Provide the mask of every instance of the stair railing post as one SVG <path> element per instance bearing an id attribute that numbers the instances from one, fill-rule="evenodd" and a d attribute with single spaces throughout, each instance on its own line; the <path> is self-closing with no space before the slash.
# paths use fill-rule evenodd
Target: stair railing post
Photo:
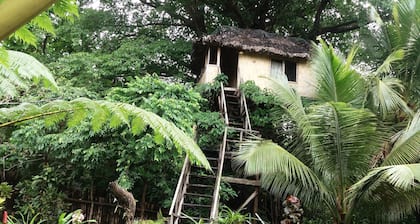
<path id="1" fill-rule="evenodd" d="M 226 149 L 228 128 L 226 127 L 225 127 L 223 140 L 219 154 L 218 168 L 216 176 L 215 187 L 213 194 L 213 198 L 210 215 L 210 223 L 214 223 L 216 220 L 218 215 L 218 211 L 220 192 L 220 186 L 223 172 L 224 158 Z"/>
<path id="2" fill-rule="evenodd" d="M 248 108 L 246 100 L 245 95 L 242 90 L 241 92 L 241 101 L 243 102 L 243 106 L 245 111 L 246 119 L 245 117 L 246 121 L 245 119 L 246 126 L 245 129 L 253 130 L 252 129 L 249 115 Z"/>
<path id="3" fill-rule="evenodd" d="M 178 211 L 180 206 L 181 202 L 180 200 L 182 196 L 182 192 L 183 192 L 185 187 L 185 183 L 190 164 L 189 161 L 188 157 L 186 155 L 184 162 L 181 174 L 179 179 L 177 185 L 174 195 L 173 201 L 172 201 L 169 213 L 170 219 L 170 224 L 178 223 L 177 222 L 177 221 L 180 211 Z"/>
<path id="4" fill-rule="evenodd" d="M 228 112 L 226 103 L 226 99 L 224 89 L 223 83 L 220 83 L 221 87 L 221 93 L 222 109 L 222 114 L 224 114 L 225 124 L 226 125 L 228 126 L 229 124 Z"/>

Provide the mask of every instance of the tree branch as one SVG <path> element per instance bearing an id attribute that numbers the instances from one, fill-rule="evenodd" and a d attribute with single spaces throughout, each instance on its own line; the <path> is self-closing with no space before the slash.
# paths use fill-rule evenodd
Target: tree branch
<path id="1" fill-rule="evenodd" d="M 309 35 L 310 39 L 314 40 L 319 33 L 320 27 L 321 17 L 322 13 L 330 2 L 330 0 L 321 0 L 321 1 L 318 6 L 314 19 L 314 21 L 313 25 L 312 30 L 311 30 Z"/>
<path id="2" fill-rule="evenodd" d="M 361 27 L 358 22 L 359 21 L 354 20 L 352 21 L 351 21 L 336 25 L 327 27 L 323 27 L 318 30 L 317 35 L 319 35 L 327 33 L 342 33 L 357 29 L 358 29 Z"/>
<path id="3" fill-rule="evenodd" d="M 54 115 L 55 114 L 68 112 L 75 111 L 72 109 L 68 110 L 61 110 L 49 112 L 39 114 L 22 118 L 17 120 L 7 122 L 0 124 L 0 128 L 1 128 L 14 125 L 21 122 L 30 120 L 46 116 Z"/>

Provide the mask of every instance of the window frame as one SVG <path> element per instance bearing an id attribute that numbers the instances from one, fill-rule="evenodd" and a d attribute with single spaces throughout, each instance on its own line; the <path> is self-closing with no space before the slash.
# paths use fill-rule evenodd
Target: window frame
<path id="1" fill-rule="evenodd" d="M 298 73 L 298 68 L 297 64 L 298 65 L 296 61 L 287 60 L 281 59 L 271 58 L 271 60 L 270 77 L 276 79 L 280 75 L 286 75 L 288 82 L 297 83 Z M 290 80 L 291 75 L 288 75 L 286 72 L 286 66 L 287 64 L 291 65 L 292 63 L 294 66 L 294 80 Z M 281 65 L 281 74 L 277 74 L 273 73 L 274 63 L 282 64 Z"/>

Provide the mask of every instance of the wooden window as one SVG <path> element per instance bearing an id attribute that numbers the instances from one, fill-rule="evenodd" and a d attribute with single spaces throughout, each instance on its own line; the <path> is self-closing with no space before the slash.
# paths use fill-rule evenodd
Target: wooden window
<path id="1" fill-rule="evenodd" d="M 288 79 L 288 81 L 296 82 L 296 63 L 294 62 L 289 61 L 285 61 L 285 73 Z"/>
<path id="2" fill-rule="evenodd" d="M 217 64 L 217 54 L 218 48 L 216 47 L 210 47 L 209 50 L 210 51 L 209 56 L 209 64 Z"/>
<path id="3" fill-rule="evenodd" d="M 296 63 L 291 61 L 273 60 L 271 62 L 271 72 L 270 76 L 274 79 L 280 80 L 284 74 L 285 76 L 286 74 L 288 81 L 295 82 L 296 82 Z"/>

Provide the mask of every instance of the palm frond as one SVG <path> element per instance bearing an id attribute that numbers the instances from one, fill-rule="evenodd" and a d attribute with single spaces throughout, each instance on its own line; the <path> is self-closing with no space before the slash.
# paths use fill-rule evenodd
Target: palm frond
<path id="1" fill-rule="evenodd" d="M 400 92 L 403 92 L 404 87 L 399 79 L 388 77 L 381 78 L 377 77 L 371 77 L 366 80 L 370 86 L 367 98 L 368 100 L 368 106 L 371 110 L 375 112 L 383 119 L 390 115 L 396 114 L 394 112 L 400 110 L 405 112 L 410 115 L 413 113 L 403 98 Z"/>
<path id="2" fill-rule="evenodd" d="M 409 164 L 389 166 L 379 167 L 372 170 L 363 178 L 349 188 L 347 192 L 346 202 L 350 208 L 351 207 L 363 209 L 363 206 L 375 208 L 376 219 L 381 220 L 384 222 L 395 222 L 401 219 L 408 214 L 412 213 L 418 206 L 420 202 L 420 163 L 416 164 Z M 387 216 L 382 216 L 385 212 Z"/>
<path id="3" fill-rule="evenodd" d="M 398 49 L 390 54 L 385 60 L 376 70 L 374 73 L 375 76 L 378 76 L 385 73 L 390 73 L 392 68 L 391 65 L 395 62 L 403 59 L 404 57 L 404 50 L 400 49 Z"/>
<path id="4" fill-rule="evenodd" d="M 310 134 L 310 128 L 308 128 L 309 122 L 306 118 L 306 114 L 305 109 L 302 102 L 301 96 L 297 93 L 295 89 L 289 85 L 288 81 L 285 75 L 276 80 L 268 78 L 271 82 L 272 87 L 271 92 L 276 100 L 279 104 L 289 115 L 297 124 L 298 127 L 302 134 L 304 140 L 305 142 Z M 277 113 L 276 111 L 273 113 Z"/>
<path id="5" fill-rule="evenodd" d="M 86 120 L 90 122 L 93 131 L 98 132 L 106 125 L 112 128 L 124 126 L 128 126 L 134 135 L 148 126 L 153 129 L 156 135 L 162 136 L 155 139 L 159 142 L 158 143 L 162 141 L 162 137 L 173 142 L 177 148 L 185 150 L 191 161 L 210 170 L 210 166 L 204 154 L 194 140 L 178 128 L 172 123 L 151 112 L 139 108 L 133 105 L 122 103 L 115 103 L 107 101 L 96 101 L 84 98 L 80 98 L 72 101 L 53 101 L 39 107 L 35 105 L 26 103 L 12 108 L 0 108 L 0 127 L 15 125 L 21 122 L 43 117 L 47 125 L 53 125 L 59 122 L 66 120 L 68 125 L 75 126 Z"/>
<path id="6" fill-rule="evenodd" d="M 418 24 L 420 20 L 420 13 L 419 15 L 420 8 L 420 4 L 415 0 L 404 0 L 399 2 L 394 6 L 393 11 L 393 15 L 396 26 L 394 27 L 398 30 L 401 42 L 401 44 L 406 43 L 410 36 L 410 33 L 414 24 Z"/>
<path id="7" fill-rule="evenodd" d="M 409 68 L 412 72 L 410 73 L 412 74 L 406 82 L 409 87 L 416 87 L 415 84 L 416 82 L 419 83 L 420 75 L 420 18 L 417 23 L 412 25 L 413 26 L 411 30 L 409 38 L 405 47 L 404 46 L 405 53 L 406 51 L 405 59 L 408 63 Z"/>
<path id="8" fill-rule="evenodd" d="M 315 173 L 311 169 L 282 147 L 268 140 L 260 141 L 259 139 L 254 141 L 249 141 L 241 145 L 240 149 L 234 158 L 233 162 L 236 167 L 243 167 L 245 174 L 250 176 L 261 174 L 261 183 L 263 188 L 267 189 L 275 195 L 294 194 L 309 203 L 311 202 L 317 201 L 321 198 L 327 198 L 328 195 L 323 184 Z"/>
<path id="9" fill-rule="evenodd" d="M 308 116 L 312 123 L 313 129 L 311 139 L 311 152 L 313 159 L 315 168 L 327 178 L 334 177 L 329 182 L 339 190 L 342 191 L 352 184 L 355 180 L 367 173 L 369 169 L 369 163 L 372 157 L 380 148 L 382 142 L 377 125 L 377 120 L 374 114 L 367 110 L 361 109 L 356 109 L 345 103 L 327 103 L 311 107 L 310 112 Z"/>
<path id="10" fill-rule="evenodd" d="M 420 112 L 417 112 L 411 121 L 395 143 L 391 151 L 385 159 L 382 165 L 394 165 L 411 163 L 420 162 Z"/>
<path id="11" fill-rule="evenodd" d="M 364 98 L 364 83 L 362 77 L 355 70 L 351 68 L 350 63 L 353 56 L 349 55 L 347 62 L 342 56 L 334 50 L 332 46 L 329 46 L 321 40 L 321 45 L 314 45 L 314 56 L 312 60 L 312 69 L 317 81 L 316 88 L 317 93 L 316 96 L 319 100 L 326 102 L 334 101 L 335 102 L 343 102 L 352 104 L 359 107 L 362 103 Z"/>

